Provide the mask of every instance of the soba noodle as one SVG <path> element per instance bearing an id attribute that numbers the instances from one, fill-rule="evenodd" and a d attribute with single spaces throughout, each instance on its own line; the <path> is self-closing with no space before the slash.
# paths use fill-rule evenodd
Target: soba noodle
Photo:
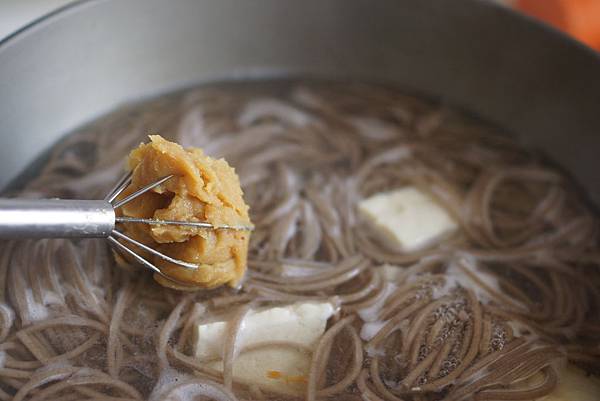
<path id="1" fill-rule="evenodd" d="M 318 83 L 300 84 L 206 86 L 125 108 L 87 126 L 56 145 L 38 177 L 28 184 L 19 196 L 46 197 L 101 198 L 119 176 L 125 155 L 150 133 L 158 133 L 185 146 L 203 147 L 210 156 L 224 157 L 237 169 L 256 229 L 251 238 L 248 275 L 241 288 L 182 293 L 160 287 L 148 275 L 117 268 L 105 243 L 95 240 L 51 240 L 0 243 L 0 400 L 84 399 L 89 400 L 192 399 L 201 396 L 217 400 L 271 399 L 281 397 L 238 382 L 232 374 L 234 357 L 256 348 L 291 348 L 311 356 L 305 399 L 412 401 L 447 400 L 529 400 L 549 393 L 557 383 L 560 365 L 568 360 L 596 373 L 600 368 L 600 292 L 598 219 L 569 179 L 537 154 L 523 149 L 513 139 L 482 123 L 447 108 L 378 85 Z M 459 222 L 459 233 L 424 251 L 404 253 L 382 244 L 356 215 L 356 203 L 372 194 L 411 185 L 432 196 Z M 330 300 L 338 310 L 314 351 L 293 342 L 265 342 L 242 350 L 237 341 L 242 319 L 250 308 L 306 300 Z M 222 373 L 195 358 L 189 342 L 194 324 L 231 310 Z M 401 267 L 394 281 L 384 278 L 382 263 Z M 542 377 L 534 384 L 526 384 L 535 375 Z"/>

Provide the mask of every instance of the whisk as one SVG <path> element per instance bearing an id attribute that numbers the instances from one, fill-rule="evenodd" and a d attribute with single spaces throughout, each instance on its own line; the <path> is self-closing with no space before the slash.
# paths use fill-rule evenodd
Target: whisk
<path id="1" fill-rule="evenodd" d="M 163 220 L 117 216 L 116 210 L 147 192 L 171 179 L 174 175 L 166 176 L 141 188 L 120 200 L 116 199 L 131 182 L 132 173 L 127 173 L 103 200 L 26 199 L 0 199 L 0 239 L 73 238 L 106 238 L 117 251 L 130 256 L 140 264 L 154 272 L 166 277 L 160 268 L 126 245 L 134 246 L 147 252 L 152 255 L 186 269 L 198 269 L 199 265 L 170 257 L 128 236 L 116 228 L 121 223 L 134 223 L 156 225 L 192 226 L 213 230 L 253 230 L 252 226 L 216 225 L 206 222 Z M 171 277 L 167 277 L 169 280 L 176 281 Z"/>

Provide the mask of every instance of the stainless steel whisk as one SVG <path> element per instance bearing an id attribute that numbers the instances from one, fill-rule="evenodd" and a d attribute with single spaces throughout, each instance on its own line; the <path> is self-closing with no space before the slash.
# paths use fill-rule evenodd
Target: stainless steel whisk
<path id="1" fill-rule="evenodd" d="M 159 258 L 186 269 L 197 270 L 199 265 L 170 257 L 126 235 L 117 229 L 118 223 L 137 223 L 141 224 L 191 226 L 214 230 L 253 230 L 251 226 L 212 225 L 211 223 L 203 222 L 164 220 L 124 217 L 115 215 L 116 210 L 147 192 L 171 179 L 175 175 L 168 175 L 136 191 L 120 200 L 115 200 L 131 182 L 132 174 L 128 172 L 103 200 L 26 199 L 0 199 L 0 239 L 78 238 L 106 238 L 115 249 L 132 257 L 143 266 L 163 276 L 162 271 L 154 264 L 127 246 L 123 242 L 136 246 Z"/>

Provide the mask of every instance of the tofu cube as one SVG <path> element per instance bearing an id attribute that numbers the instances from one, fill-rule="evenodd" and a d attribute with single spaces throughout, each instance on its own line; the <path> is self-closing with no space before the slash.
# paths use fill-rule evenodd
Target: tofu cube
<path id="1" fill-rule="evenodd" d="M 237 381 L 250 385 L 256 385 L 261 389 L 280 394 L 293 395 L 301 395 L 305 390 L 307 377 L 311 360 L 311 355 L 296 349 L 285 347 L 268 347 L 245 351 L 244 349 L 261 343 L 282 341 L 294 343 L 314 351 L 319 340 L 325 331 L 328 319 L 334 314 L 334 307 L 329 303 L 313 303 L 305 302 L 282 307 L 276 307 L 248 312 L 242 323 L 237 345 L 241 351 L 235 360 L 233 366 L 233 376 Z M 227 331 L 227 323 L 223 321 L 196 325 L 195 334 L 195 355 L 201 360 L 213 359 L 206 366 L 220 371 L 224 370 L 221 358 Z"/>
<path id="2" fill-rule="evenodd" d="M 406 269 L 402 267 L 388 264 L 385 264 L 379 267 L 382 274 L 383 280 L 390 282 L 397 282 L 401 279 L 405 277 L 406 273 Z"/>
<path id="3" fill-rule="evenodd" d="M 413 187 L 406 187 L 388 192 L 378 193 L 360 202 L 358 206 L 359 212 L 365 221 L 372 226 L 379 236 L 391 246 L 404 252 L 414 252 L 431 246 L 457 229 L 457 224 L 444 208 L 439 205 L 429 196 Z"/>
<path id="4" fill-rule="evenodd" d="M 552 393 L 542 398 L 545 401 L 597 401 L 600 397 L 600 377 L 586 374 L 586 372 L 571 364 L 567 364 L 559 373 L 559 384 Z M 543 382 L 543 375 L 537 374 L 523 381 L 521 385 L 514 386 L 516 389 L 538 385 Z"/>

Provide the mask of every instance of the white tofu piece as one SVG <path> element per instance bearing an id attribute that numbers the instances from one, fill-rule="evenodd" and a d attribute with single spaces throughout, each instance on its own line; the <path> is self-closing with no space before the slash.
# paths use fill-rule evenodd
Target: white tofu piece
<path id="1" fill-rule="evenodd" d="M 264 390 L 282 394 L 298 395 L 304 392 L 311 359 L 311 355 L 291 348 L 274 347 L 243 351 L 246 347 L 270 341 L 283 341 L 295 343 L 314 351 L 319 340 L 325 331 L 327 320 L 334 314 L 334 307 L 329 303 L 299 303 L 288 306 L 249 311 L 242 323 L 237 345 L 242 351 L 234 361 L 233 374 L 235 379 L 249 385 L 255 385 Z M 227 329 L 227 322 L 220 321 L 196 326 L 195 339 L 197 358 L 204 360 L 222 356 Z M 207 362 L 208 367 L 221 371 L 223 370 L 222 359 Z"/>
<path id="2" fill-rule="evenodd" d="M 539 400 L 548 401 L 596 401 L 600 399 L 600 378 L 596 376 L 589 376 L 581 369 L 571 364 L 567 364 L 567 366 L 559 372 L 559 383 L 553 392 Z M 543 379 L 542 375 L 537 374 L 526 380 L 525 385 L 529 386 L 541 383 Z M 514 387 L 519 389 L 519 386 Z"/>
<path id="3" fill-rule="evenodd" d="M 376 230 L 379 235 L 391 245 L 405 252 L 411 252 L 420 250 L 430 246 L 453 232 L 457 229 L 457 224 L 449 214 L 429 196 L 411 186 L 388 192 L 378 193 L 360 202 L 358 209 L 363 218 Z"/>
<path id="4" fill-rule="evenodd" d="M 382 276 L 385 281 L 392 282 L 397 282 L 406 277 L 406 268 L 394 265 L 388 264 L 383 265 L 378 268 L 381 269 Z"/>

